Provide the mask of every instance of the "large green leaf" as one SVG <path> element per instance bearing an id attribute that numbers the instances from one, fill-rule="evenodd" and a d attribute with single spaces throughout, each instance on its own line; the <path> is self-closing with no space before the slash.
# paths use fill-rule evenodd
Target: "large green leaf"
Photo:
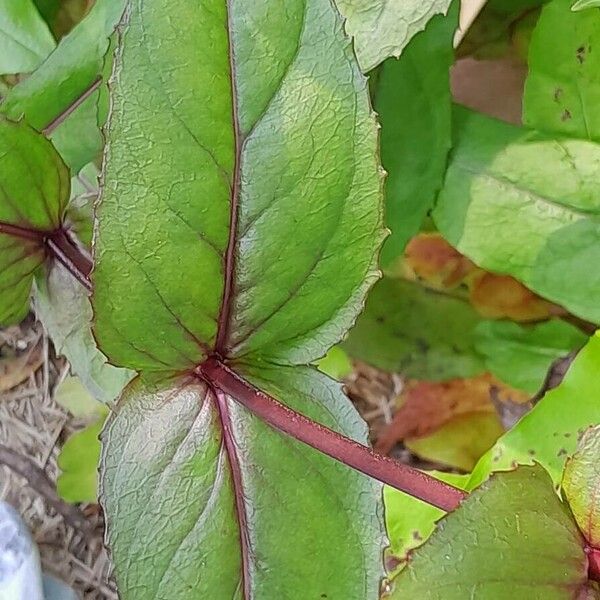
<path id="1" fill-rule="evenodd" d="M 428 21 L 436 14 L 446 14 L 452 0 L 336 0 L 339 10 L 347 20 L 346 27 L 347 33 L 355 38 L 354 43 L 358 61 L 364 73 L 368 72 L 388 57 L 399 57 L 413 36 L 424 29 Z"/>
<path id="2" fill-rule="evenodd" d="M 455 120 L 457 140 L 434 215 L 436 225 L 450 243 L 484 269 L 514 276 L 535 292 L 564 306 L 576 315 L 600 323 L 600 273 L 589 266 L 600 263 L 600 189 L 596 182 L 600 162 L 600 146 L 588 141 L 559 138 L 516 127 L 460 109 Z"/>
<path id="3" fill-rule="evenodd" d="M 389 58 L 380 68 L 373 91 L 373 102 L 381 122 L 381 154 L 383 165 L 388 173 L 386 184 L 386 223 L 391 230 L 391 236 L 386 240 L 382 253 L 382 263 L 385 267 L 401 254 L 410 238 L 417 233 L 424 217 L 433 204 L 436 194 L 441 186 L 446 166 L 447 154 L 451 146 L 451 100 L 449 82 L 449 69 L 454 59 L 453 38 L 458 23 L 458 5 L 456 1 L 447 16 L 437 15 L 430 22 L 425 30 L 414 37 L 399 59 Z"/>
<path id="4" fill-rule="evenodd" d="M 474 332 L 475 348 L 484 358 L 486 368 L 507 384 L 534 394 L 541 388 L 552 361 L 567 355 L 585 344 L 588 337 L 575 327 L 563 321 L 553 320 L 547 322 L 525 326 L 507 321 L 485 321 L 479 324 Z"/>
<path id="5" fill-rule="evenodd" d="M 532 37 L 529 52 L 529 73 L 526 83 L 524 98 L 524 122 L 530 126 L 545 131 L 552 131 L 578 138 L 600 141 L 600 12 L 593 10 L 573 12 L 571 8 L 574 0 L 554 0 L 544 7 Z"/>
<path id="6" fill-rule="evenodd" d="M 577 452 L 567 461 L 562 482 L 562 488 L 576 520 L 588 544 L 596 548 L 600 546 L 600 497 L 599 493 L 600 481 L 600 426 L 596 426 L 590 428 L 583 433 L 577 447 Z"/>
<path id="7" fill-rule="evenodd" d="M 0 74 L 15 74 L 33 71 L 48 55 L 55 47 L 54 39 L 32 0 L 6 0 L 0 4 Z"/>
<path id="8" fill-rule="evenodd" d="M 382 369 L 403 373 L 411 377 L 434 380 L 442 380 L 454 377 L 468 377 L 481 373 L 484 369 L 483 361 L 474 349 L 473 332 L 482 319 L 465 300 L 433 291 L 413 282 L 392 279 L 386 277 L 375 286 L 369 296 L 364 313 L 360 317 L 343 346 L 351 356 L 370 363 Z"/>
<path id="9" fill-rule="evenodd" d="M 0 323 L 5 324 L 18 321 L 24 317 L 28 309 L 28 301 L 35 272 L 45 260 L 44 233 L 51 232 L 58 228 L 68 201 L 70 188 L 68 171 L 49 141 L 23 122 L 15 123 L 0 117 Z"/>
<path id="10" fill-rule="evenodd" d="M 464 600 L 471 597 L 480 600 L 570 600 L 574 598 L 585 598 L 588 584 L 587 569 L 588 563 L 583 539 L 568 509 L 555 494 L 551 480 L 541 467 L 524 467 L 515 471 L 497 475 L 469 495 L 460 508 L 443 519 L 430 540 L 413 554 L 406 568 L 395 580 L 396 584 L 389 598 L 440 600 Z"/>
<path id="11" fill-rule="evenodd" d="M 516 464 L 531 464 L 535 461 L 541 464 L 550 474 L 556 486 L 560 483 L 566 458 L 576 450 L 578 433 L 593 424 L 600 423 L 600 379 L 597 375 L 600 371 L 600 334 L 595 334 L 580 352 L 575 359 L 561 384 L 556 388 L 546 393 L 542 400 L 511 429 L 500 438 L 494 446 L 482 457 L 473 471 L 469 488 L 471 489 L 488 477 L 491 472 L 510 469 Z"/>
<path id="12" fill-rule="evenodd" d="M 138 379 L 127 389 L 102 439 L 105 447 L 102 498 L 109 519 L 108 538 L 123 599 L 235 598 L 376 598 L 380 568 L 381 537 L 373 500 L 377 485 L 313 450 L 271 429 L 227 396 L 216 394 L 194 378 L 151 386 Z M 336 384 L 311 368 L 271 368 L 251 369 L 251 380 L 295 409 L 347 434 L 365 438 L 366 430 Z"/>
<path id="13" fill-rule="evenodd" d="M 366 432 L 337 388 L 316 371 L 282 366 L 315 361 L 342 337 L 360 310 L 367 290 L 377 277 L 376 254 L 382 241 L 381 170 L 377 161 L 377 130 L 366 87 L 339 17 L 329 0 L 293 0 L 283 3 L 173 0 L 167 19 L 160 1 L 133 2 L 123 28 L 112 81 L 102 196 L 97 208 L 94 283 L 95 334 L 110 362 L 143 372 L 125 391 L 104 440 L 104 502 L 121 598 L 275 598 L 283 596 L 377 598 L 383 537 L 378 525 L 381 488 L 266 428 L 211 382 L 201 363 L 215 354 L 240 373 L 243 357 L 245 377 L 284 402 L 366 443 Z M 199 369 L 209 383 L 193 375 Z M 361 534 L 351 533 L 355 522 Z"/>
<path id="14" fill-rule="evenodd" d="M 23 117 L 38 130 L 44 129 L 68 109 L 91 88 L 102 72 L 105 53 L 109 44 L 109 38 L 124 11 L 125 0 L 98 0 L 83 21 L 63 39 L 46 61 L 28 78 L 11 89 L 0 108 L 2 112 L 15 119 Z M 59 150 L 67 162 L 77 170 L 87 162 L 93 159 L 99 148 L 99 137 L 96 114 L 97 90 L 73 115 L 77 125 L 71 126 L 68 119 L 51 134 Z"/>

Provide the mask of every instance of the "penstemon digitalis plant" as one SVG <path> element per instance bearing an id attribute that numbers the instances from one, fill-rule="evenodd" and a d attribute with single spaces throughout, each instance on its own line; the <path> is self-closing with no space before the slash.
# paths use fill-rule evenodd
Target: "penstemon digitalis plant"
<path id="1" fill-rule="evenodd" d="M 526 467 L 490 479 L 470 494 L 368 449 L 365 426 L 338 385 L 311 365 L 344 337 L 360 313 L 368 291 L 379 277 L 377 260 L 385 234 L 382 215 L 383 172 L 379 164 L 378 133 L 367 84 L 346 31 L 356 35 L 357 53 L 364 72 L 391 54 L 399 54 L 430 17 L 448 10 L 448 3 L 436 3 L 386 51 L 372 46 L 373 14 L 357 25 L 360 3 L 338 3 L 348 18 L 346 26 L 330 0 L 263 2 L 172 0 L 167 8 L 150 1 L 98 2 L 81 27 L 102 30 L 102 43 L 79 59 L 73 53 L 84 46 L 82 30 L 75 29 L 35 73 L 8 93 L 0 122 L 1 188 L 0 217 L 0 321 L 16 321 L 26 313 L 32 283 L 67 271 L 91 294 L 94 339 L 108 360 L 98 370 L 121 368 L 137 373 L 118 398 L 102 436 L 101 497 L 120 595 L 124 598 L 377 598 L 383 576 L 382 481 L 451 514 L 384 593 L 399 598 L 595 597 L 595 537 L 580 524 L 595 505 L 593 497 L 575 509 L 582 483 L 565 485 L 575 518 L 553 490 L 551 479 L 541 467 Z M 78 232 L 70 199 L 69 166 L 75 171 L 90 158 L 62 147 L 72 119 L 86 120 L 87 103 L 101 107 L 91 116 L 104 124 L 105 147 L 99 199 L 96 204 L 93 262 Z M 548 536 L 557 543 L 535 562 L 540 577 L 523 574 L 520 553 L 537 552 Z M 118 22 L 113 62 L 102 63 L 113 27 Z M 104 82 L 108 72 L 109 110 Z M 132 375 L 119 371 L 122 384 Z"/>

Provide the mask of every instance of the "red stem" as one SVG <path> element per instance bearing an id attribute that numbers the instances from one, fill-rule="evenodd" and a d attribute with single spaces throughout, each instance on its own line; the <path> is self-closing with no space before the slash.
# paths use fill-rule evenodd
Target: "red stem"
<path id="1" fill-rule="evenodd" d="M 26 228 L 6 223 L 0 221 L 0 234 L 4 234 L 16 237 L 30 240 L 38 242 L 42 242 L 46 234 L 40 230 Z"/>
<path id="2" fill-rule="evenodd" d="M 586 552 L 588 556 L 588 575 L 591 580 L 595 581 L 600 582 L 600 549 L 595 548 L 591 547 L 587 547 Z"/>
<path id="3" fill-rule="evenodd" d="M 82 252 L 68 232 L 60 229 L 47 238 L 47 246 L 58 261 L 62 263 L 69 271 L 88 291 L 92 292 L 92 286 L 89 277 L 93 265 L 91 259 Z"/>
<path id="4" fill-rule="evenodd" d="M 378 453 L 298 413 L 254 387 L 217 359 L 209 357 L 197 370 L 198 375 L 230 396 L 273 427 L 341 462 L 361 472 L 425 502 L 446 511 L 453 511 L 466 496 L 465 492 L 432 477 L 424 473 Z"/>

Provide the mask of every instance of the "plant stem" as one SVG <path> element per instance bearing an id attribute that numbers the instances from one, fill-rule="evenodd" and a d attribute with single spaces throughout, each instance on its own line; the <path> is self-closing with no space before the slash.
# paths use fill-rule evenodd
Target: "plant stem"
<path id="1" fill-rule="evenodd" d="M 59 114 L 49 123 L 40 131 L 46 136 L 49 136 L 59 126 L 100 87 L 102 80 L 100 76 L 84 91 L 82 95 L 77 98 L 63 111 Z"/>
<path id="2" fill-rule="evenodd" d="M 92 286 L 89 277 L 93 265 L 91 259 L 83 253 L 69 234 L 64 229 L 60 229 L 47 238 L 47 245 L 53 255 L 76 278 L 87 290 L 91 292 Z"/>
<path id="3" fill-rule="evenodd" d="M 0 222 L 0 234 L 4 234 L 16 237 L 39 242 L 43 241 L 45 233 L 35 229 L 30 229 L 14 225 L 8 223 Z"/>
<path id="4" fill-rule="evenodd" d="M 588 556 L 588 575 L 591 580 L 595 581 L 600 582 L 600 549 L 595 548 L 591 547 L 587 547 L 586 552 Z"/>
<path id="5" fill-rule="evenodd" d="M 341 462 L 359 471 L 442 510 L 449 511 L 454 510 L 466 496 L 465 492 L 432 477 L 418 470 L 375 452 L 371 449 L 324 426 L 298 413 L 254 387 L 217 359 L 209 357 L 196 371 L 200 377 L 229 395 L 271 426 Z"/>

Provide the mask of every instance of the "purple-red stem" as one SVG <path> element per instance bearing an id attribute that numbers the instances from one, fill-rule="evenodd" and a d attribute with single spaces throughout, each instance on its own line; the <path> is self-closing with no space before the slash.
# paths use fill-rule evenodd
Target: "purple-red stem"
<path id="1" fill-rule="evenodd" d="M 217 359 L 209 358 L 196 370 L 199 376 L 229 395 L 271 426 L 341 462 L 361 472 L 438 508 L 447 511 L 455 510 L 466 496 L 465 492 L 432 477 L 424 473 L 378 453 L 298 413 L 254 387 Z"/>
<path id="2" fill-rule="evenodd" d="M 588 575 L 591 580 L 595 581 L 600 582 L 600 549 L 595 548 L 591 547 L 587 547 L 586 552 L 588 556 Z"/>
<path id="3" fill-rule="evenodd" d="M 88 291 L 92 292 L 92 286 L 89 277 L 93 265 L 91 259 L 83 253 L 66 230 L 60 229 L 47 238 L 47 245 L 53 255 L 78 280 Z"/>

